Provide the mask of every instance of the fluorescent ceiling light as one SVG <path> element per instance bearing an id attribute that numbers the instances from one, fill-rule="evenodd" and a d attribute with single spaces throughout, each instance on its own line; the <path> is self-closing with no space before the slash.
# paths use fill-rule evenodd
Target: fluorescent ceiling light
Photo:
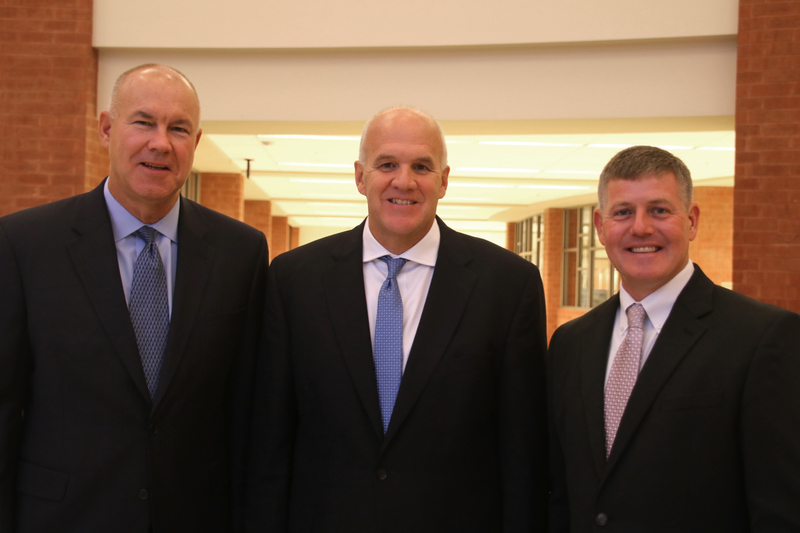
<path id="1" fill-rule="evenodd" d="M 500 184 L 471 183 L 455 183 L 449 180 L 448 188 L 453 187 L 460 187 L 483 188 L 502 188 L 506 189 L 510 188 L 514 188 L 514 185 Z"/>
<path id="2" fill-rule="evenodd" d="M 698 150 L 703 150 L 722 151 L 735 151 L 735 147 L 699 147 Z"/>
<path id="3" fill-rule="evenodd" d="M 341 168 L 353 168 L 353 163 L 347 164 L 319 163 L 295 162 L 280 162 L 279 165 L 288 166 L 297 166 L 318 167 Z"/>
<path id="4" fill-rule="evenodd" d="M 579 186 L 557 185 L 519 185 L 518 188 L 525 189 L 537 189 L 560 190 L 592 190 L 594 187 L 586 186 Z"/>
<path id="5" fill-rule="evenodd" d="M 540 171 L 537 169 L 517 169 L 501 168 L 467 167 L 456 167 L 455 171 L 483 172 L 491 172 L 514 173 L 537 173 Z"/>
<path id="6" fill-rule="evenodd" d="M 601 171 L 572 170 L 544 170 L 543 173 L 564 174 L 583 174 L 599 176 Z"/>
<path id="7" fill-rule="evenodd" d="M 259 134 L 258 139 L 272 139 L 276 138 L 285 139 L 312 140 L 326 140 L 349 141 L 360 141 L 360 136 L 346 136 L 324 135 L 311 135 L 289 134 L 277 134 L 273 135 L 269 134 Z"/>
<path id="8" fill-rule="evenodd" d="M 595 144 L 589 144 L 588 147 L 601 148 L 612 148 L 621 149 L 628 148 L 635 145 L 629 144 L 621 144 L 601 143 L 597 143 Z"/>
<path id="9" fill-rule="evenodd" d="M 334 184 L 345 184 L 354 185 L 354 179 L 347 180 L 339 179 L 331 179 L 309 178 L 289 178 L 289 181 L 295 183 L 311 183 Z"/>
<path id="10" fill-rule="evenodd" d="M 488 145 L 497 145 L 520 146 L 547 147 L 580 147 L 584 145 L 581 143 L 564 143 L 544 142 L 522 141 L 480 141 L 479 144 Z"/>

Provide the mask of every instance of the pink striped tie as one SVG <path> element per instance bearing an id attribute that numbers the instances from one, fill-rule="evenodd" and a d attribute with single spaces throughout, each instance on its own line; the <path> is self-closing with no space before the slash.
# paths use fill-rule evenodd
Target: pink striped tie
<path id="1" fill-rule="evenodd" d="M 610 371 L 605 391 L 606 459 L 609 456 L 627 403 L 638 376 L 642 352 L 643 336 L 643 323 L 646 313 L 642 305 L 637 303 L 631 305 L 626 312 L 628 320 L 628 333 L 619 348 Z"/>

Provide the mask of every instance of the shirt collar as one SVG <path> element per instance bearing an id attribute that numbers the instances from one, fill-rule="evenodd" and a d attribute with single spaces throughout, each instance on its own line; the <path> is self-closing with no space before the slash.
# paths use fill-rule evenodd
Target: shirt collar
<path id="1" fill-rule="evenodd" d="M 108 180 L 105 181 L 104 188 L 104 196 L 109 213 L 115 242 L 118 242 L 135 232 L 144 224 L 128 211 L 113 197 L 108 188 Z M 177 230 L 179 214 L 180 201 L 176 201 L 171 210 L 161 219 L 155 223 L 149 225 L 168 238 L 172 241 L 177 243 Z"/>
<path id="2" fill-rule="evenodd" d="M 645 309 L 648 319 L 659 334 L 667 319 L 675 302 L 694 272 L 694 266 L 690 259 L 685 267 L 668 282 L 664 285 L 646 297 L 640 302 Z M 627 315 L 624 311 L 631 305 L 636 302 L 620 284 L 620 309 L 621 315 L 620 325 L 627 328 Z"/>
<path id="3" fill-rule="evenodd" d="M 430 229 L 424 237 L 410 249 L 398 255 L 393 254 L 377 241 L 369 229 L 369 217 L 364 224 L 363 239 L 363 245 L 362 260 L 365 263 L 375 260 L 382 256 L 389 255 L 393 257 L 401 257 L 413 262 L 430 267 L 435 267 L 438 254 L 440 239 L 440 230 L 435 220 Z"/>

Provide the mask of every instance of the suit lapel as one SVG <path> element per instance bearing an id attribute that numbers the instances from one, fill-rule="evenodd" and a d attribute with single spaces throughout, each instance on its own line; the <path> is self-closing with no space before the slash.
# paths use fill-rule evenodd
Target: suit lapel
<path id="1" fill-rule="evenodd" d="M 708 328 L 697 318 L 711 311 L 711 294 L 713 284 L 695 264 L 695 272 L 679 296 L 637 380 L 623 415 L 608 463 L 608 470 L 611 470 L 630 442 L 639 426 L 651 408 L 664 386 L 691 348 L 702 336 Z"/>
<path id="2" fill-rule="evenodd" d="M 457 241 L 460 237 L 437 218 L 441 233 L 440 246 L 432 280 L 425 302 L 422 314 L 402 379 L 389 427 L 383 445 L 384 449 L 410 412 L 433 374 L 454 335 L 478 276 L 467 267 L 473 257 Z"/>
<path id="3" fill-rule="evenodd" d="M 79 237 L 66 245 L 77 273 L 86 291 L 95 312 L 110 341 L 142 396 L 149 401 L 150 397 L 122 285 L 113 234 L 101 184 L 91 192 L 81 197 L 77 216 L 73 222 L 73 227 Z"/>
<path id="4" fill-rule="evenodd" d="M 173 294 L 173 308 L 170 321 L 169 334 L 160 372 L 158 388 L 153 402 L 156 407 L 164 396 L 180 364 L 201 303 L 214 258 L 214 249 L 204 239 L 208 229 L 191 202 L 186 201 L 181 197 L 181 202 L 178 226 L 178 255 L 176 279 Z"/>
<path id="5" fill-rule="evenodd" d="M 333 252 L 332 265 L 323 274 L 325 295 L 332 323 L 339 345 L 355 387 L 369 419 L 379 439 L 383 439 L 383 428 L 381 419 L 366 300 L 364 288 L 362 243 L 363 223 L 344 236 L 345 243 Z"/>
<path id="6" fill-rule="evenodd" d="M 606 469 L 604 413 L 604 391 L 605 377 L 612 332 L 619 303 L 619 296 L 615 295 L 601 307 L 597 309 L 597 317 L 586 328 L 582 335 L 580 360 L 581 368 L 581 382 L 582 396 L 591 450 L 593 458 L 598 474 L 601 479 Z"/>

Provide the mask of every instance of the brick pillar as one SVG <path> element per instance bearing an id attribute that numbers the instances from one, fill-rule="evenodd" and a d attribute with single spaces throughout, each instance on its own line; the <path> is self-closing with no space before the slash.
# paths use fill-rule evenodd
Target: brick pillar
<path id="1" fill-rule="evenodd" d="M 299 246 L 300 238 L 300 228 L 298 227 L 289 226 L 290 236 L 289 250 L 294 249 Z"/>
<path id="2" fill-rule="evenodd" d="M 514 252 L 516 248 L 515 246 L 516 232 L 516 222 L 508 222 L 506 229 L 506 241 L 505 248 L 510 251 Z"/>
<path id="3" fill-rule="evenodd" d="M 544 224 L 544 233 L 542 238 L 543 256 L 541 273 L 544 287 L 547 315 L 547 335 L 549 340 L 559 324 L 558 317 L 561 304 L 561 287 L 563 252 L 563 231 L 564 209 L 551 208 L 545 210 L 543 218 Z"/>
<path id="4" fill-rule="evenodd" d="M 202 205 L 241 221 L 244 221 L 244 177 L 238 173 L 202 173 L 201 178 L 201 190 L 200 197 Z"/>
<path id="5" fill-rule="evenodd" d="M 705 274 L 716 284 L 731 287 L 732 277 L 733 219 L 733 205 L 734 189 L 729 187 L 695 187 L 694 192 L 694 200 L 698 203 L 700 210 L 700 222 L 699 229 L 696 239 L 690 244 L 690 258 L 701 267 Z"/>
<path id="6" fill-rule="evenodd" d="M 290 233 L 288 221 L 288 217 L 272 217 L 272 246 L 270 250 L 270 259 L 289 250 L 290 244 Z"/>
<path id="7" fill-rule="evenodd" d="M 736 157 L 734 203 L 733 266 L 733 288 L 754 298 L 800 312 L 800 98 L 797 93 L 800 89 L 800 2 L 762 2 L 755 0 L 739 0 L 739 13 L 736 110 Z"/>
<path id="8" fill-rule="evenodd" d="M 97 70 L 97 55 L 91 46 L 93 4 L 91 0 L 27 0 L 23 2 L 4 3 L 0 9 L 0 152 L 0 215 L 81 193 L 99 181 L 108 172 L 108 160 L 98 139 L 96 100 Z"/>
<path id="9" fill-rule="evenodd" d="M 258 229 L 264 233 L 266 237 L 269 249 L 272 250 L 272 216 L 271 201 L 263 200 L 245 200 L 244 205 L 244 222 Z"/>

